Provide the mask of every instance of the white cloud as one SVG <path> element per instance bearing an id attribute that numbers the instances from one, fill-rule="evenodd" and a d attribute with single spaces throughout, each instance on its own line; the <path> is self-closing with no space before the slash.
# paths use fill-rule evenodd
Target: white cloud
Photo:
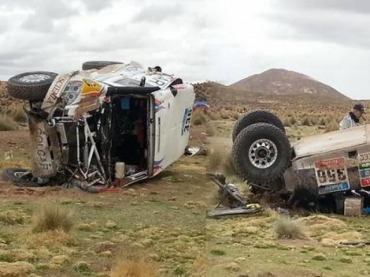
<path id="1" fill-rule="evenodd" d="M 1 0 L 0 5 L 0 79 L 6 79 L 13 75 L 24 71 L 37 70 L 46 70 L 61 72 L 80 68 L 82 63 L 87 60 L 115 60 L 127 62 L 135 60 L 146 66 L 161 65 L 166 72 L 174 73 L 189 81 L 214 80 L 229 84 L 253 74 L 272 68 L 284 68 L 297 71 L 311 76 L 332 86 L 353 98 L 368 98 L 366 91 L 370 84 L 365 72 L 370 72 L 370 66 L 366 62 L 370 55 L 370 34 L 368 30 L 370 7 L 369 1 L 324 0 L 326 1 L 266 0 L 257 1 L 239 0 L 228 1 L 220 0 L 181 1 L 177 0 L 144 0 L 139 2 L 132 0 L 63 0 L 59 1 L 37 0 Z"/>

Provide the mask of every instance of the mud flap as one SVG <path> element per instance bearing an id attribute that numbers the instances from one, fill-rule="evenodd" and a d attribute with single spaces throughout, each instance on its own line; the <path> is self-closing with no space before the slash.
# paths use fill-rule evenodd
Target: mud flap
<path id="1" fill-rule="evenodd" d="M 32 175 L 35 177 L 52 177 L 56 175 L 57 171 L 57 164 L 55 161 L 56 155 L 59 156 L 60 151 L 58 151 L 57 146 L 51 147 L 51 141 L 57 144 L 57 134 L 55 128 L 49 126 L 45 119 L 41 119 L 34 115 L 29 113 L 28 118 L 31 140 L 31 163 Z"/>

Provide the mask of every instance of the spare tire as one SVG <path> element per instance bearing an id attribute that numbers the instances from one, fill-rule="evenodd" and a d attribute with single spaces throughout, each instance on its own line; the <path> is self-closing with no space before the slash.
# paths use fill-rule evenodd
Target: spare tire
<path id="1" fill-rule="evenodd" d="M 106 66 L 116 64 L 122 64 L 122 62 L 108 61 L 87 61 L 82 64 L 82 69 L 85 70 L 96 69 L 100 69 Z"/>
<path id="2" fill-rule="evenodd" d="M 271 124 L 275 126 L 285 133 L 285 129 L 283 124 L 279 118 L 274 114 L 268 111 L 264 110 L 256 110 L 247 113 L 241 116 L 237 121 L 234 126 L 233 132 L 232 135 L 232 140 L 234 141 L 237 136 L 240 132 L 242 130 L 250 125 L 257 123 L 267 123 Z"/>
<path id="3" fill-rule="evenodd" d="M 43 100 L 48 91 L 49 88 L 58 74 L 53 72 L 37 71 L 33 72 L 28 72 L 16 75 L 10 78 L 7 83 L 7 90 L 9 95 L 15 98 L 26 100 Z"/>
<path id="4" fill-rule="evenodd" d="M 232 156 L 237 173 L 243 178 L 252 183 L 263 184 L 271 183 L 281 177 L 285 170 L 289 167 L 291 158 L 291 148 L 289 140 L 286 136 L 280 129 L 273 125 L 265 123 L 255 123 L 243 129 L 236 138 L 232 148 Z"/>
<path id="5" fill-rule="evenodd" d="M 11 182 L 18 186 L 25 187 L 37 187 L 45 185 L 48 183 L 49 179 L 47 178 L 34 177 L 30 171 L 25 169 L 19 168 L 7 168 L 3 170 L 3 178 Z"/>

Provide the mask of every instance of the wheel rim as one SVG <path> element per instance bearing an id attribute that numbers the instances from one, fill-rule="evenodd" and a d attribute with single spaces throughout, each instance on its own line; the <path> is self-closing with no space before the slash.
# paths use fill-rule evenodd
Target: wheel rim
<path id="1" fill-rule="evenodd" d="M 25 83 L 35 83 L 43 81 L 48 80 L 51 78 L 49 75 L 43 74 L 37 73 L 39 74 L 32 74 L 21 77 L 19 80 Z"/>
<path id="2" fill-rule="evenodd" d="M 250 146 L 248 154 L 249 159 L 253 166 L 258 167 L 256 168 L 264 169 L 268 168 L 274 164 L 277 158 L 278 151 L 276 145 L 271 140 L 265 139 L 261 139 L 257 140 Z"/>
<path id="3" fill-rule="evenodd" d="M 31 174 L 30 173 L 29 171 L 20 171 L 18 172 L 14 172 L 14 176 L 20 179 L 26 179 L 24 178 L 28 176 L 27 175 Z"/>

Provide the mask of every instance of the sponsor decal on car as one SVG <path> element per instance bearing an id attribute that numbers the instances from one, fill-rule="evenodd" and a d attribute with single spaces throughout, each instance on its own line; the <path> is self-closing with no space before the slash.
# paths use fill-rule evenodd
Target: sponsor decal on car
<path id="1" fill-rule="evenodd" d="M 315 163 L 315 173 L 318 186 L 319 194 L 323 194 L 335 192 L 349 190 L 350 186 L 348 178 L 348 174 L 344 156 L 335 158 L 317 161 Z"/>
<path id="2" fill-rule="evenodd" d="M 369 187 L 370 185 L 370 152 L 366 152 L 368 153 L 359 153 L 358 158 L 358 165 L 360 181 L 361 187 Z"/>
<path id="3" fill-rule="evenodd" d="M 67 74 L 62 74 L 57 76 L 50 87 L 45 97 L 41 107 L 44 111 L 49 112 L 54 106 L 59 98 L 61 94 L 64 90 L 70 78 L 74 73 L 65 73 Z"/>
<path id="4" fill-rule="evenodd" d="M 99 83 L 95 81 L 87 79 L 83 79 L 82 91 L 81 92 L 83 96 L 98 97 L 100 96 L 102 89 L 102 85 Z"/>
<path id="5" fill-rule="evenodd" d="M 181 135 L 182 135 L 190 130 L 191 120 L 192 112 L 192 108 L 186 108 L 184 112 L 184 115 L 183 119 Z"/>

